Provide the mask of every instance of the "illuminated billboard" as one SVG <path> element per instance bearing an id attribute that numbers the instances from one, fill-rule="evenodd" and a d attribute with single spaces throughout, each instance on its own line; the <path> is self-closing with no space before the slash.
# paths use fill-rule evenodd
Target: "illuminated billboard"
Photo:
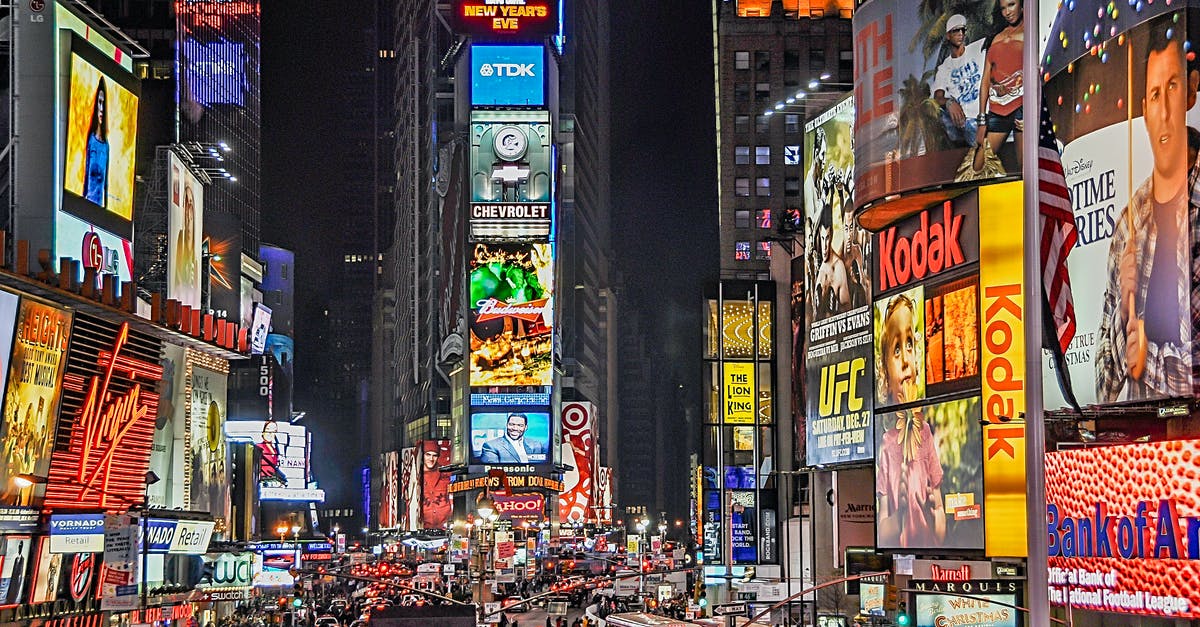
<path id="1" fill-rule="evenodd" d="M 545 464 L 552 462 L 551 437 L 553 432 L 548 408 L 514 408 L 505 412 L 490 407 L 488 411 L 471 412 L 470 423 L 471 464 L 508 465 Z"/>
<path id="2" fill-rule="evenodd" d="M 550 117 L 548 111 L 475 111 L 471 113 L 469 171 L 471 192 L 470 217 L 470 236 L 472 240 L 527 238 L 544 240 L 549 237 L 551 222 L 551 203 L 553 199 L 554 171 Z"/>
<path id="3" fill-rule="evenodd" d="M 477 44 L 471 46 L 471 105 L 476 106 L 541 106 L 545 104 L 545 48 L 541 45 L 489 45 Z"/>
<path id="4" fill-rule="evenodd" d="M 188 392 L 186 434 L 188 454 L 184 465 L 190 480 L 186 484 L 191 510 L 208 512 L 220 519 L 229 520 L 231 502 L 229 493 L 231 462 L 223 428 L 227 418 L 227 373 L 210 359 L 196 360 L 198 353 L 190 352 L 187 367 L 187 388 Z M 200 363 L 205 363 L 209 368 L 201 367 Z"/>
<path id="5" fill-rule="evenodd" d="M 399 452 L 391 451 L 381 454 L 380 491 L 380 500 L 378 516 L 378 528 L 382 530 L 389 529 L 394 529 L 398 527 L 399 508 L 398 476 Z"/>
<path id="6" fill-rule="evenodd" d="M 475 244 L 469 264 L 470 342 L 470 385 L 475 386 L 550 386 L 553 382 L 552 360 L 554 271 L 552 247 L 548 244 L 480 244 Z"/>
<path id="7" fill-rule="evenodd" d="M 45 487 L 36 483 L 22 487 L 12 481 L 18 475 L 46 476 L 54 445 L 62 393 L 62 380 L 65 370 L 72 325 L 72 313 L 28 298 L 18 300 L 16 295 L 0 290 L 0 353 L 5 369 L 3 431 L 0 435 L 3 445 L 0 461 L 0 486 L 4 487 L 0 502 L 6 508 L 35 508 L 40 507 Z"/>
<path id="8" fill-rule="evenodd" d="M 876 544 L 879 548 L 911 550 L 960 549 L 982 549 L 984 545 L 982 450 L 979 397 L 972 397 L 877 414 L 875 433 L 876 461 Z"/>
<path id="9" fill-rule="evenodd" d="M 399 530 L 404 531 L 416 531 L 419 525 L 421 492 L 420 461 L 417 447 L 407 447 L 400 450 L 399 461 Z"/>
<path id="10" fill-rule="evenodd" d="M 1200 589 L 1194 583 L 1200 579 L 1200 508 L 1195 477 L 1200 463 L 1200 440 L 1180 440 L 1053 452 L 1046 455 L 1046 497 L 1048 510 L 1050 599 L 1056 605 L 1066 605 L 1068 590 L 1073 608 L 1184 619 L 1200 619 Z"/>
<path id="11" fill-rule="evenodd" d="M 201 285 L 204 202 L 204 186 L 174 152 L 169 152 L 168 234 L 168 260 L 168 287 L 167 296 L 195 309 L 201 308 Z"/>
<path id="12" fill-rule="evenodd" d="M 573 468 L 565 472 L 563 477 L 565 488 L 558 497 L 559 521 L 581 523 L 595 520 L 593 495 L 595 491 L 594 484 L 595 470 L 598 465 L 598 449 L 595 404 L 571 401 L 562 405 L 562 463 Z"/>
<path id="13" fill-rule="evenodd" d="M 76 313 L 71 331 L 72 339 L 62 380 L 62 408 L 46 488 L 46 507 L 58 509 L 92 509 L 125 510 L 144 501 L 146 491 L 145 478 L 149 467 L 159 403 L 158 387 L 163 375 L 161 340 L 132 329 L 127 322 L 118 324 Z"/>
<path id="14" fill-rule="evenodd" d="M 951 625 L 969 625 L 977 627 L 1021 627 L 1024 623 L 1019 611 L 1012 606 L 1020 606 L 1023 598 L 1023 583 L 1016 580 L 968 580 L 962 581 L 910 580 L 909 587 L 922 591 L 913 593 L 916 627 L 941 627 Z"/>
<path id="15" fill-rule="evenodd" d="M 874 0 L 859 7 L 853 15 L 856 113 L 855 132 L 855 207 L 879 202 L 890 196 L 1020 174 L 1019 142 L 1022 135 L 1021 14 L 1019 3 L 1011 17 L 1001 12 L 997 2 L 995 11 L 959 11 L 948 5 L 912 5 L 896 0 Z M 863 221 L 870 229 L 883 226 L 869 215 Z M 914 199 L 913 209 L 929 201 Z"/>
<path id="16" fill-rule="evenodd" d="M 450 520 L 452 513 L 452 502 L 448 491 L 451 473 L 441 470 L 443 466 L 449 465 L 451 461 L 451 448 L 449 440 L 424 440 L 418 448 L 420 452 L 420 473 L 421 487 L 420 520 L 419 529 L 442 529 Z"/>
<path id="17" fill-rule="evenodd" d="M 525 41 L 535 42 L 559 32 L 558 0 L 506 0 L 502 3 L 491 0 L 453 0 L 451 4 L 452 16 L 452 26 L 457 33 L 471 36 L 479 40 Z"/>
<path id="18" fill-rule="evenodd" d="M 1178 5 L 1156 3 L 1103 20 L 1104 27 L 1091 37 L 1078 39 L 1079 28 L 1090 32 L 1103 3 L 1082 2 L 1078 12 L 1094 14 L 1090 20 L 1065 10 L 1058 13 L 1047 58 L 1046 102 L 1063 146 L 1062 161 L 1079 238 L 1068 259 L 1076 323 L 1076 336 L 1066 351 L 1066 363 L 1079 405 L 1148 401 L 1193 395 L 1193 366 L 1200 357 L 1193 339 L 1191 288 L 1195 279 L 1194 200 L 1189 199 L 1194 130 L 1200 126 L 1200 107 L 1195 106 L 1194 48 L 1200 16 L 1196 9 L 1174 10 Z M 1047 360 L 1043 368 L 1047 410 L 1066 406 Z"/>
<path id="19" fill-rule="evenodd" d="M 798 343 L 796 359 L 804 360 L 805 376 L 797 382 L 807 381 L 804 446 L 809 466 L 869 460 L 874 456 L 871 426 L 873 369 L 869 367 L 871 326 L 870 322 L 872 245 L 870 234 L 859 227 L 853 216 L 853 144 L 854 102 L 849 96 L 805 124 L 804 161 L 808 166 L 803 188 L 806 210 L 804 229 L 807 254 L 800 261 L 805 298 L 792 308 L 802 307 L 803 319 L 796 320 L 807 339 L 802 352 Z"/>
<path id="20" fill-rule="evenodd" d="M 131 239 L 134 199 L 134 168 L 137 133 L 138 81 L 114 61 L 80 38 L 72 38 L 63 179 L 64 191 L 62 203 L 63 210 L 125 239 Z"/>
<path id="21" fill-rule="evenodd" d="M 246 65 L 248 60 L 244 51 L 244 44 L 218 37 L 210 41 L 203 41 L 190 36 L 180 40 L 180 65 L 185 71 L 186 82 L 192 101 L 206 107 L 216 104 L 243 105 L 246 92 L 250 89 L 247 79 L 248 73 Z"/>
<path id="22" fill-rule="evenodd" d="M 307 429 L 303 426 L 273 421 L 244 420 L 225 422 L 226 437 L 232 441 L 253 443 L 261 452 L 259 492 L 261 500 L 309 501 L 324 501 L 324 491 L 308 485 L 308 476 L 310 444 Z"/>

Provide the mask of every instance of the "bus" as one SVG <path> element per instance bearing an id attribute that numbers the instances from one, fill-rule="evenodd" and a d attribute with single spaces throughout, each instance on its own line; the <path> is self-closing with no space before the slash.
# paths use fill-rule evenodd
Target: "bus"
<path id="1" fill-rule="evenodd" d="M 702 620 L 698 622 L 670 618 L 663 616 L 638 612 L 628 613 L 612 614 L 602 620 L 602 627 L 695 627 L 699 626 L 708 627 L 717 626 L 722 623 L 706 620 Z"/>

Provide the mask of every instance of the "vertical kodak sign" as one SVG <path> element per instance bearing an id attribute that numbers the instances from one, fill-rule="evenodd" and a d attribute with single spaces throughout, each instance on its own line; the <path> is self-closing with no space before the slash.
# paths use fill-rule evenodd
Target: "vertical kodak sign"
<path id="1" fill-rule="evenodd" d="M 988 235 L 980 238 L 980 280 L 982 327 L 982 394 L 983 402 L 985 551 L 988 556 L 1023 557 L 1027 555 L 1025 426 L 1023 414 L 1025 409 L 1023 278 L 1023 186 L 1020 181 L 979 187 L 980 232 Z"/>
<path id="2" fill-rule="evenodd" d="M 723 366 L 724 373 L 723 390 L 723 406 L 724 422 L 728 424 L 754 424 L 755 415 L 755 380 L 753 363 L 725 362 Z"/>

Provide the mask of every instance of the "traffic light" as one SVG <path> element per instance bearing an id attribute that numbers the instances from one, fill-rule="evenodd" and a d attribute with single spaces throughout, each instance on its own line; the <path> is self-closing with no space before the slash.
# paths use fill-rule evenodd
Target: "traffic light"
<path id="1" fill-rule="evenodd" d="M 303 605 L 303 599 L 299 597 L 297 597 L 292 600 L 292 606 L 295 608 L 301 608 Z"/>
<path id="2" fill-rule="evenodd" d="M 898 586 L 888 584 L 885 586 L 884 609 L 888 612 L 892 612 L 897 611 L 899 602 L 898 598 L 899 594 Z"/>
<path id="3" fill-rule="evenodd" d="M 907 605 L 906 601 L 898 601 L 896 623 L 900 627 L 908 627 L 912 624 L 911 619 L 907 611 Z"/>

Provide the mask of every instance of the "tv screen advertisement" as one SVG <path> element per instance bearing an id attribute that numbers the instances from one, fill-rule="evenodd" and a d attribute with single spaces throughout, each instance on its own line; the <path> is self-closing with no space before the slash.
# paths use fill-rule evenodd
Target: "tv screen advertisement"
<path id="1" fill-rule="evenodd" d="M 490 465 L 526 465 L 545 464 L 552 462 L 551 443 L 552 432 L 549 408 L 512 408 L 508 410 L 490 408 L 486 411 L 471 413 L 470 424 L 471 463 Z"/>
<path id="2" fill-rule="evenodd" d="M 131 239 L 134 201 L 134 176 L 139 91 L 137 79 L 82 38 L 72 37 L 63 177 L 63 210 L 125 239 Z"/>
<path id="3" fill-rule="evenodd" d="M 260 303 L 255 303 L 252 318 L 252 323 L 250 329 L 250 344 L 251 354 L 258 355 L 262 355 L 266 349 L 267 341 L 267 337 L 270 330 L 272 315 L 272 309 Z"/>
<path id="4" fill-rule="evenodd" d="M 469 281 L 470 315 L 470 386 L 549 386 L 553 384 L 553 320 L 554 268 L 552 247 L 548 244 L 479 244 L 475 245 L 470 261 Z"/>
<path id="5" fill-rule="evenodd" d="M 554 177 L 553 150 L 550 114 L 546 111 L 477 111 L 472 111 L 469 132 L 470 140 L 469 171 L 471 192 L 470 236 L 473 241 L 548 238 L 551 230 Z"/>
<path id="6" fill-rule="evenodd" d="M 471 105 L 476 106 L 541 106 L 545 104 L 544 45 L 489 45 L 477 44 L 471 46 Z"/>
<path id="7" fill-rule="evenodd" d="M 204 187 L 201 183 L 174 152 L 169 152 L 168 233 L 168 298 L 176 299 L 182 304 L 197 309 L 201 307 L 202 253 L 204 203 Z"/>

